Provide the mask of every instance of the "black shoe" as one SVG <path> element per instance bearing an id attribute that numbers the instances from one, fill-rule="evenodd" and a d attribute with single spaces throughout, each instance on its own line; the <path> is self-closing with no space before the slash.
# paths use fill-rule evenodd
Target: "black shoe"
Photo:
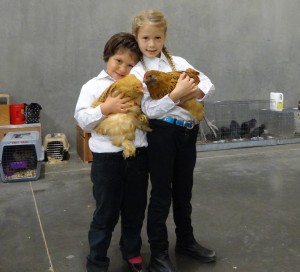
<path id="1" fill-rule="evenodd" d="M 136 263 L 134 264 L 127 261 L 127 262 L 129 269 L 130 272 L 143 272 L 142 263 Z"/>
<path id="2" fill-rule="evenodd" d="M 89 259 L 87 260 L 86 269 L 87 272 L 108 272 L 109 262 L 109 258 L 106 258 L 106 259 L 97 263 L 97 265 L 90 261 L 89 260 Z"/>
<path id="3" fill-rule="evenodd" d="M 186 255 L 190 257 L 194 258 L 202 262 L 207 263 L 215 262 L 216 260 L 216 255 L 215 251 L 205 248 L 195 241 L 192 245 L 185 246 L 179 245 L 181 244 L 176 244 L 175 251 L 178 254 Z"/>
<path id="4" fill-rule="evenodd" d="M 152 255 L 151 255 L 149 268 L 149 272 L 176 272 L 176 271 L 171 262 L 169 257 L 168 252 L 161 252 L 163 253 Z"/>
<path id="5" fill-rule="evenodd" d="M 87 268 L 86 272 L 92 271 L 103 272 L 108 272 L 108 268 L 100 268 L 96 270 L 88 270 Z"/>

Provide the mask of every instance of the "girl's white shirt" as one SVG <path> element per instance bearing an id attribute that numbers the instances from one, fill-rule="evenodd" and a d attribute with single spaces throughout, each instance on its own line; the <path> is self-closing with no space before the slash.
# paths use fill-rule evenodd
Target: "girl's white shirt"
<path id="1" fill-rule="evenodd" d="M 162 119 L 168 117 L 174 118 L 187 121 L 196 121 L 190 113 L 186 110 L 180 107 L 170 99 L 168 95 L 165 96 L 159 100 L 155 100 L 150 97 L 149 92 L 146 85 L 143 82 L 144 89 L 144 93 L 142 101 L 142 108 L 143 112 L 147 115 L 149 119 Z M 204 74 L 195 68 L 184 59 L 180 57 L 176 56 L 172 56 L 175 66 L 177 71 L 183 71 L 189 68 L 192 68 L 198 71 L 200 80 L 199 87 L 206 95 L 201 99 L 198 100 L 201 101 L 211 95 L 215 88 L 210 79 Z M 148 58 L 144 56 L 144 63 L 148 70 L 158 70 L 164 72 L 168 72 L 172 71 L 172 70 L 165 55 L 162 52 L 160 58 Z M 142 82 L 145 72 L 146 72 L 141 62 L 133 67 L 130 73 L 135 75 Z"/>
<path id="2" fill-rule="evenodd" d="M 105 135 L 97 134 L 94 130 L 95 126 L 106 116 L 102 114 L 100 106 L 94 108 L 90 106 L 104 91 L 108 87 L 116 81 L 110 76 L 103 70 L 102 70 L 98 76 L 89 80 L 87 83 L 82 86 L 78 100 L 76 105 L 74 117 L 78 124 L 83 130 L 91 132 L 91 137 L 89 141 L 89 147 L 92 152 L 99 153 L 109 153 L 118 152 L 123 150 L 123 148 L 112 145 L 109 137 Z M 134 145 L 137 147 L 142 147 L 147 146 L 146 133 L 140 130 L 141 129 L 136 129 Z"/>

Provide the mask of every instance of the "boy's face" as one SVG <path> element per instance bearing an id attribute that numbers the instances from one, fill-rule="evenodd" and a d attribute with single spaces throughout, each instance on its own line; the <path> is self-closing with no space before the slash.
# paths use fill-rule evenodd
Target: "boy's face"
<path id="1" fill-rule="evenodd" d="M 115 55 L 111 56 L 107 62 L 106 72 L 114 79 L 117 80 L 122 78 L 129 74 L 130 71 L 134 65 L 138 62 L 137 57 L 137 56 L 132 53 L 129 49 L 119 49 L 121 50 L 117 51 Z"/>

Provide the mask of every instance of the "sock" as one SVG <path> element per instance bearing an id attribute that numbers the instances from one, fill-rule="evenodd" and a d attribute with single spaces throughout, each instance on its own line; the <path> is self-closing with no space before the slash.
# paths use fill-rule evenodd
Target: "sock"
<path id="1" fill-rule="evenodd" d="M 136 256 L 138 257 L 135 257 L 128 259 L 128 262 L 132 264 L 138 264 L 142 263 L 142 257 L 140 256 Z"/>

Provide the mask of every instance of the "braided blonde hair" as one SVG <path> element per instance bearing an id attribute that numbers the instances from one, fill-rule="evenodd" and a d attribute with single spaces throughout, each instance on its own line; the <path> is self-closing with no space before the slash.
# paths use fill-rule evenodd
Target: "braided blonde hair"
<path id="1" fill-rule="evenodd" d="M 164 28 L 164 32 L 166 35 L 167 29 L 167 22 L 165 17 L 163 13 L 157 10 L 152 9 L 148 10 L 145 10 L 141 11 L 137 14 L 135 16 L 132 21 L 132 34 L 134 34 L 136 38 L 141 27 L 145 26 L 147 24 L 155 25 L 155 26 Z M 167 59 L 172 70 L 172 71 L 176 71 L 176 69 L 172 56 L 169 51 L 164 45 L 162 49 L 162 51 L 165 55 Z M 147 72 L 147 68 L 146 66 L 143 58 L 142 56 L 140 60 L 143 67 Z"/>

